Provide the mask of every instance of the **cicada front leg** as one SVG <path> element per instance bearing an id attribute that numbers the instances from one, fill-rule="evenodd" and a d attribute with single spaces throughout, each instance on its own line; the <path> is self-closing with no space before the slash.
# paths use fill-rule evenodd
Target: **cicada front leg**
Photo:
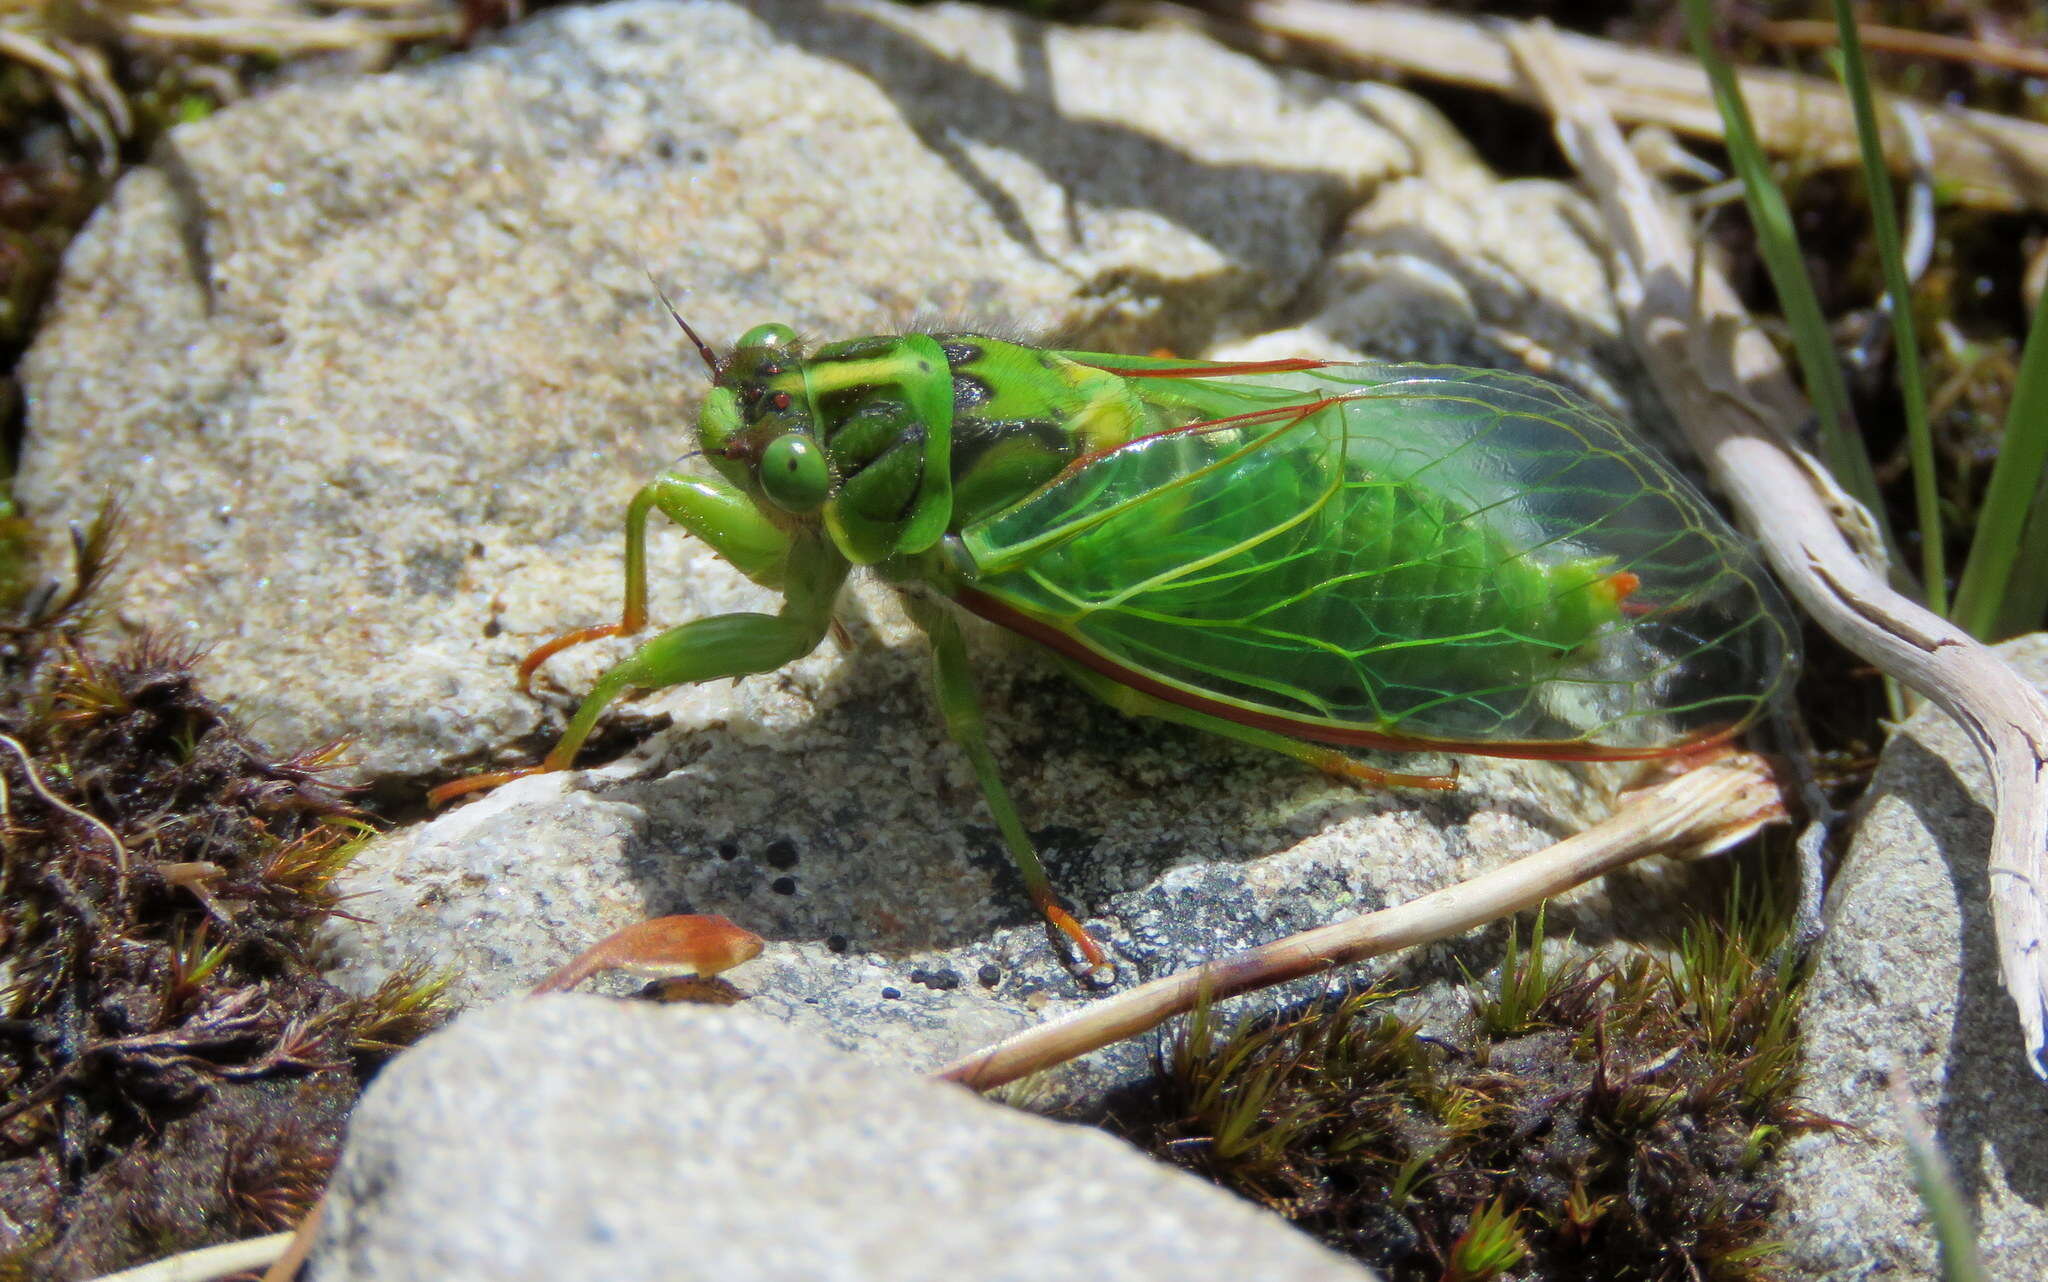
<path id="1" fill-rule="evenodd" d="M 666 473 L 635 494 L 625 517 L 625 591 L 621 621 L 572 630 L 535 648 L 518 666 L 518 687 L 527 694 L 533 673 L 555 654 L 586 642 L 637 633 L 647 622 L 648 579 L 646 550 L 648 517 L 657 509 L 752 579 L 770 584 L 789 552 L 789 536 L 763 515 L 758 506 L 741 491 L 722 480 Z"/>
<path id="2" fill-rule="evenodd" d="M 733 613 L 694 621 L 657 635 L 600 677 L 547 757 L 535 766 L 488 772 L 439 786 L 427 794 L 430 806 L 532 774 L 567 770 L 607 706 L 628 692 L 773 671 L 813 651 L 829 631 L 835 600 L 849 565 L 823 536 L 815 532 L 793 537 L 767 519 L 741 491 L 721 481 L 667 474 L 639 492 L 628 509 L 625 606 L 619 624 L 575 630 L 540 647 L 520 666 L 522 689 L 534 668 L 559 651 L 592 639 L 635 632 L 645 624 L 647 591 L 646 524 L 651 511 L 660 510 L 751 578 L 784 590 L 784 605 L 777 614 Z"/>
<path id="3" fill-rule="evenodd" d="M 927 635 L 933 651 L 935 693 L 951 737 L 968 757 L 988 806 L 1034 905 L 1052 926 L 1071 941 L 1092 970 L 1106 970 L 1110 964 L 1101 946 L 1060 902 L 1008 791 L 987 742 L 985 725 L 968 666 L 964 642 L 956 620 L 945 606 L 914 593 L 903 593 L 906 609 Z"/>

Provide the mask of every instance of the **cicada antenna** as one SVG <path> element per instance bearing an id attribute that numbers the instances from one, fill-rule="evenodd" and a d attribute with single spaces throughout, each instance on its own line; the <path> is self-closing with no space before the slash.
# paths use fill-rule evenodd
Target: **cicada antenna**
<path id="1" fill-rule="evenodd" d="M 703 341 L 680 315 L 651 271 L 643 267 L 656 294 L 674 321 L 696 348 L 710 372 L 715 384 L 720 372 L 717 359 L 711 348 Z"/>

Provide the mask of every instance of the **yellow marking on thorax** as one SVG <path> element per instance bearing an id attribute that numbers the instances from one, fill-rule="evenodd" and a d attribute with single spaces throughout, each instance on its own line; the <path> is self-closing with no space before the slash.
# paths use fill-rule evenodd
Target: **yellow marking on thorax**
<path id="1" fill-rule="evenodd" d="M 834 359 L 805 363 L 804 370 L 808 390 L 815 396 L 827 394 L 863 385 L 892 385 L 901 382 L 906 372 L 907 358 L 898 352 L 871 358 L 850 361 Z"/>
<path id="2" fill-rule="evenodd" d="M 1130 389 L 1127 381 L 1108 372 L 1074 364 L 1061 370 L 1080 398 L 1070 416 L 1073 431 L 1079 439 L 1084 454 L 1113 448 L 1152 430 L 1144 405 Z"/>

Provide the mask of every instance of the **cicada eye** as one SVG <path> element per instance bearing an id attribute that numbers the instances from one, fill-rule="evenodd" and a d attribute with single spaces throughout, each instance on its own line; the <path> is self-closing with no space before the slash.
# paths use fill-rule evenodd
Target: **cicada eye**
<path id="1" fill-rule="evenodd" d="M 823 452 L 807 434 L 789 433 L 773 439 L 763 450 L 757 472 L 761 489 L 770 500 L 783 509 L 798 513 L 810 512 L 823 505 L 830 493 L 830 471 Z"/>
<path id="2" fill-rule="evenodd" d="M 778 348 L 792 346 L 796 341 L 796 333 L 787 325 L 776 321 L 755 326 L 742 335 L 737 344 L 738 348 L 774 347 Z"/>

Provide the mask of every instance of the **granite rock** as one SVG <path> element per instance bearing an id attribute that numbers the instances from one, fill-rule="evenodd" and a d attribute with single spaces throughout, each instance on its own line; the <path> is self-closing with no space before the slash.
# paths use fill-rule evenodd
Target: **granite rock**
<path id="1" fill-rule="evenodd" d="M 405 821 L 361 856 L 335 951 L 342 982 L 367 987 L 422 954 L 450 967 L 471 1002 L 512 994 L 619 925 L 663 912 L 720 912 L 768 937 L 765 955 L 732 974 L 749 1009 L 880 1060 L 925 1067 L 1092 998 L 1051 947 L 931 706 L 921 647 L 888 592 L 857 582 L 844 610 L 850 638 L 770 675 L 661 694 L 619 707 L 583 771 L 522 781 L 429 822 L 416 809 L 423 781 L 536 756 L 621 643 L 590 645 L 551 662 L 533 698 L 516 693 L 512 667 L 540 639 L 617 615 L 620 515 L 634 489 L 688 447 L 703 371 L 664 313 L 648 273 L 714 344 L 771 318 L 835 338 L 932 318 L 1038 329 L 1071 346 L 1209 354 L 1371 355 L 1525 366 L 1560 377 L 1624 413 L 1641 404 L 1580 198 L 1552 183 L 1498 181 L 1425 103 L 1401 91 L 1273 70 L 1187 30 L 1066 29 L 980 8 L 802 0 L 634 0 L 542 14 L 491 48 L 375 78 L 293 85 L 174 131 L 155 160 L 132 171 L 72 250 L 52 315 L 23 370 L 31 428 L 18 494 L 40 520 L 83 518 L 111 486 L 125 487 L 130 521 L 116 623 L 205 647 L 204 679 L 283 745 L 350 736 L 356 777 Z M 1475 760 L 1449 796 L 1362 792 L 1245 748 L 1122 718 L 1088 701 L 1024 644 L 978 625 L 969 631 L 998 758 L 1060 886 L 1113 951 L 1125 986 L 1246 945 L 1438 889 L 1583 828 L 1607 813 L 1620 772 Z M 664 623 L 773 602 L 700 546 L 657 527 L 653 618 Z M 1646 869 L 1570 898 L 1549 920 L 1586 943 L 1655 930 L 1686 870 Z M 1399 960 L 1411 1017 L 1455 1016 L 1461 975 L 1494 961 L 1478 937 Z M 1073 1107 L 1146 1069 L 1149 1045 L 1099 1055 L 1043 1087 L 1044 1107 Z"/>
<path id="2" fill-rule="evenodd" d="M 1887 745 L 1827 905 L 1828 928 L 1804 1005 L 1806 1106 L 1847 1126 L 1792 1140 L 1779 1164 L 1787 1195 L 1780 1217 L 1786 1264 L 1815 1279 L 1939 1278 L 1935 1243 L 1909 1167 L 1887 1081 L 1899 1073 L 1947 1155 L 1977 1223 L 1989 1277 L 2048 1277 L 2048 1097 L 2031 1073 L 2000 979 L 1985 876 L 1991 829 L 1989 778 L 1976 749 L 1947 714 L 1927 705 L 1905 722 Z M 2048 688 L 2048 633 L 1999 646 L 2000 653 L 2033 683 Z"/>
<path id="3" fill-rule="evenodd" d="M 1154 1282 L 1231 1282 L 1271 1276 L 1306 1282 L 1371 1282 L 1372 1274 L 1317 1245 L 1274 1216 L 1094 1130 L 1051 1122 L 977 1099 L 964 1090 L 851 1058 L 743 1010 L 631 1006 L 583 997 L 552 997 L 471 1013 L 403 1058 L 374 1083 L 357 1110 L 306 1276 L 308 1282 L 551 1282 L 574 1279 L 734 1282 Z"/>

